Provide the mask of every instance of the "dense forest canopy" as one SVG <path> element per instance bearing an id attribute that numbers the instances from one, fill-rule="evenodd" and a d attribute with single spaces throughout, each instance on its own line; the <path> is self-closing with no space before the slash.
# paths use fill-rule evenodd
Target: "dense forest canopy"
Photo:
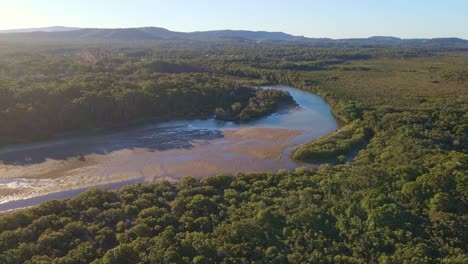
<path id="1" fill-rule="evenodd" d="M 89 50 L 76 50 L 12 51 L 1 56 L 0 77 L 0 121 L 4 127 L 0 133 L 0 144 L 29 140 L 46 139 L 58 134 L 72 130 L 108 127 L 151 120 L 165 120 L 177 118 L 206 117 L 215 114 L 215 110 L 226 111 L 226 115 L 217 115 L 222 119 L 238 121 L 245 121 L 271 113 L 284 103 L 292 103 L 292 99 L 285 92 L 260 91 L 254 87 L 262 84 L 275 83 L 278 74 L 271 70 L 259 71 L 249 66 L 244 70 L 236 67 L 223 59 L 207 59 L 196 51 L 163 50 L 163 52 L 144 49 L 118 49 L 97 48 Z M 232 105 L 240 105 L 236 111 L 232 111 Z"/>
<path id="2" fill-rule="evenodd" d="M 331 104 L 334 114 L 348 124 L 335 133 L 299 148 L 295 158 L 308 161 L 318 160 L 330 162 L 315 169 L 217 176 L 198 180 L 188 177 L 178 183 L 161 182 L 156 184 L 127 186 L 117 191 L 94 189 L 66 201 L 51 201 L 36 207 L 2 215 L 0 219 L 0 263 L 353 263 L 468 263 L 468 243 L 468 152 L 468 51 L 458 48 L 316 48 L 290 43 L 286 44 L 238 44 L 233 47 L 217 44 L 210 48 L 194 47 L 108 46 L 90 45 L 84 46 L 34 47 L 5 45 L 0 51 L 0 114 L 3 143 L 11 143 L 34 130 L 43 138 L 58 132 L 135 121 L 134 119 L 191 117 L 212 114 L 215 109 L 234 110 L 251 99 L 250 86 L 275 83 L 292 85 L 319 94 Z"/>

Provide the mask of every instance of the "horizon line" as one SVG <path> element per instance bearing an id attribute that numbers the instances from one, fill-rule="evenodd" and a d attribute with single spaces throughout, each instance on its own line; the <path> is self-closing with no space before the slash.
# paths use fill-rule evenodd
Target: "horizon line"
<path id="1" fill-rule="evenodd" d="M 18 32 L 10 32 L 13 33 L 22 33 L 43 32 L 47 32 L 39 29 L 56 28 L 74 28 L 74 30 L 78 30 L 89 29 L 129 29 L 152 28 L 158 28 L 167 30 L 172 32 L 183 33 L 213 32 L 214 31 L 238 31 L 259 32 L 278 33 L 282 33 L 297 37 L 302 37 L 312 39 L 328 39 L 335 40 L 358 39 L 366 39 L 374 37 L 382 37 L 397 38 L 401 40 L 433 39 L 446 39 L 455 38 L 468 41 L 468 38 L 466 39 L 462 37 L 455 36 L 437 37 L 399 37 L 395 35 L 369 35 L 366 37 L 343 37 L 339 38 L 327 37 L 310 37 L 303 35 L 297 35 L 290 33 L 282 31 L 255 30 L 245 29 L 229 29 L 231 28 L 219 29 L 200 30 L 192 31 L 178 31 L 169 29 L 164 27 L 156 26 L 141 26 L 119 27 L 82 27 L 72 26 L 55 25 L 51 26 L 46 26 L 30 27 L 16 28 L 0 29 L 0 33 L 8 33 L 8 31 L 29 30 L 36 30 L 38 31 Z M 60 32 L 73 31 L 73 30 L 66 30 L 62 31 L 53 31 L 48 33 Z"/>

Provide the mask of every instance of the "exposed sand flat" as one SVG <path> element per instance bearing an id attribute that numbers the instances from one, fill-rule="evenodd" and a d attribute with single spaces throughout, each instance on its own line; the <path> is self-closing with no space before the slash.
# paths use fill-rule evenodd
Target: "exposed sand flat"
<path id="1" fill-rule="evenodd" d="M 275 141 L 278 139 L 289 139 L 297 136 L 304 132 L 300 130 L 280 129 L 262 128 L 243 128 L 241 129 L 224 130 L 223 133 L 226 137 L 236 139 L 258 139 L 262 140 Z"/>
<path id="2" fill-rule="evenodd" d="M 184 176 L 202 177 L 215 175 L 221 173 L 229 173 L 255 171 L 264 171 L 266 167 L 277 169 L 294 167 L 294 163 L 288 159 L 281 161 L 281 155 L 286 148 L 292 145 L 289 140 L 306 132 L 298 130 L 293 130 L 266 128 L 243 128 L 236 130 L 231 129 L 223 131 L 224 138 L 203 142 L 199 141 L 190 148 L 177 148 L 169 150 L 151 150 L 144 148 L 123 149 L 104 154 L 91 154 L 78 158 L 70 158 L 63 160 L 47 160 L 41 163 L 28 165 L 4 165 L 0 167 L 4 181 L 10 180 L 11 184 L 2 184 L 0 191 L 0 203 L 70 189 L 132 179 L 142 179 L 149 182 L 165 179 L 177 180 Z M 21 181 L 12 179 L 25 179 Z"/>
<path id="3" fill-rule="evenodd" d="M 302 107 L 270 116 L 248 124 L 223 123 L 212 119 L 200 120 L 177 121 L 120 131 L 108 134 L 74 138 L 36 144 L 9 147 L 0 150 L 0 211 L 34 205 L 46 200 L 70 197 L 92 186 L 104 186 L 117 187 L 136 182 L 153 182 L 162 180 L 177 181 L 184 176 L 205 177 L 223 173 L 276 171 L 280 169 L 292 169 L 304 165 L 293 162 L 288 155 L 294 147 L 313 139 L 335 131 L 338 126 L 326 103 L 317 96 L 291 88 L 287 88 Z"/>

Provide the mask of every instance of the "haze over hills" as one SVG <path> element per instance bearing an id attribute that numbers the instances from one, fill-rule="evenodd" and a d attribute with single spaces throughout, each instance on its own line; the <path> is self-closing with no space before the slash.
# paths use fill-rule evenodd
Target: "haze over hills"
<path id="1" fill-rule="evenodd" d="M 16 29 L 0 30 L 0 33 L 21 33 L 40 32 L 59 32 L 68 31 L 79 30 L 82 28 L 74 27 L 57 26 L 53 26 L 51 27 L 32 28 Z"/>
<path id="2" fill-rule="evenodd" d="M 296 36 L 281 32 L 254 31 L 242 30 L 223 30 L 188 32 L 178 32 L 169 30 L 164 28 L 154 27 L 128 28 L 80 28 L 55 26 L 57 27 L 38 28 L 7 30 L 0 31 L 0 40 L 35 40 L 86 41 L 178 41 L 231 41 L 254 42 L 275 42 L 279 41 L 294 42 L 303 42 L 321 46 L 358 45 L 378 45 L 405 46 L 409 45 L 428 46 L 468 46 L 468 40 L 457 38 L 438 38 L 426 39 L 422 38 L 408 39 L 403 39 L 391 36 L 375 36 L 367 38 L 338 39 L 320 38 L 309 38 L 301 36 Z"/>
<path id="3" fill-rule="evenodd" d="M 127 28 L 103 29 L 105 28 L 89 28 L 81 29 L 79 28 L 54 27 L 50 28 L 24 29 L 0 31 L 0 33 L 4 33 L 1 37 L 22 38 L 49 39 L 83 39 L 106 40 L 129 41 L 152 40 L 179 40 L 183 39 L 202 40 L 237 39 L 260 41 L 305 41 L 309 38 L 295 36 L 281 32 L 252 31 L 242 30 L 226 30 L 204 31 L 192 32 L 188 33 L 171 31 L 163 28 L 155 27 Z"/>

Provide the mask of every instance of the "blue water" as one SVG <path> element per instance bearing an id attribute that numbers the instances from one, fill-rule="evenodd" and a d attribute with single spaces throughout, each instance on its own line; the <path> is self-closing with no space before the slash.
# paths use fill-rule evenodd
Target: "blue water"
<path id="1" fill-rule="evenodd" d="M 337 121 L 331 112 L 330 105 L 323 99 L 319 96 L 296 88 L 284 86 L 271 86 L 262 88 L 267 89 L 276 89 L 289 92 L 299 106 L 283 110 L 279 113 L 275 113 L 266 117 L 243 123 L 236 123 L 217 120 L 213 118 L 201 120 L 181 120 L 162 123 L 157 126 L 161 128 L 174 126 L 175 127 L 185 127 L 188 129 L 220 129 L 233 128 L 256 127 L 262 127 L 288 129 L 315 130 L 321 129 L 333 131 L 339 127 Z"/>
<path id="2" fill-rule="evenodd" d="M 165 153 L 161 155 L 129 155 L 117 160 L 113 159 L 92 166 L 97 168 L 86 173 L 93 175 L 100 175 L 113 182 L 113 172 L 138 171 L 149 165 L 160 164 L 163 170 L 175 162 L 183 162 L 189 160 L 201 160 L 219 166 L 226 172 L 233 167 L 225 165 L 240 163 L 239 171 L 248 172 L 253 170 L 260 171 L 276 171 L 280 169 L 293 169 L 301 165 L 289 159 L 289 155 L 293 149 L 299 145 L 333 132 L 338 129 L 339 125 L 326 101 L 317 95 L 294 88 L 283 86 L 271 86 L 264 89 L 277 89 L 289 92 L 298 104 L 265 117 L 245 123 L 239 123 L 220 121 L 213 118 L 192 120 L 182 120 L 160 123 L 155 123 L 92 136 L 61 139 L 42 143 L 8 147 L 0 150 L 0 188 L 8 189 L 7 185 L 18 183 L 17 196 L 13 199 L 0 195 L 0 212 L 35 205 L 47 200 L 68 198 L 86 190 L 90 186 L 106 186 L 114 188 L 141 181 L 137 179 L 129 179 L 125 181 L 99 184 L 82 179 L 78 170 L 63 171 L 59 178 L 47 178 L 47 171 L 53 171 L 55 165 L 49 165 L 48 161 L 59 161 L 65 165 L 77 158 L 83 161 L 85 167 L 88 155 L 95 154 L 102 156 L 121 150 L 144 149 L 150 152 Z M 280 159 L 258 159 L 252 163 L 245 163 L 246 159 L 250 161 L 252 157 L 234 152 L 231 145 L 226 145 L 224 132 L 228 129 L 237 130 L 244 128 L 262 128 L 285 129 L 300 131 L 300 135 L 288 140 L 292 145 L 284 149 Z M 42 190 L 40 185 L 35 185 L 36 181 L 50 181 L 54 191 L 31 195 L 28 190 Z M 246 144 L 256 150 L 255 139 L 244 138 L 228 144 Z M 207 149 L 201 150 L 194 145 L 195 140 L 198 144 L 202 143 L 216 153 L 211 158 L 205 156 Z M 180 149 L 187 150 L 180 154 L 170 155 L 166 151 Z M 60 177 L 65 177 L 77 182 L 72 187 Z M 180 177 L 187 175 L 168 175 Z M 44 175 L 38 176 L 45 169 Z M 279 139 L 275 143 L 281 144 Z"/>

